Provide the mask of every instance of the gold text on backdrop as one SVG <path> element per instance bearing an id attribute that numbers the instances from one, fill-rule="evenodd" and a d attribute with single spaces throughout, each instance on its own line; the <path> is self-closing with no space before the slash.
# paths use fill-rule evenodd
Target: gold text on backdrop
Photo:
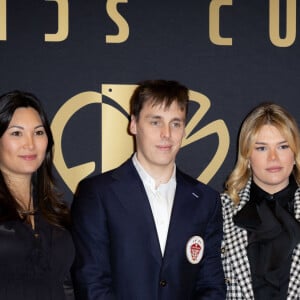
<path id="1" fill-rule="evenodd" d="M 280 36 L 280 16 L 280 0 L 269 0 L 269 36 L 271 41 L 274 46 L 281 47 L 288 47 L 292 45 L 295 41 L 296 37 L 296 25 L 297 21 L 296 16 L 296 12 L 297 0 L 286 0 L 286 16 L 285 20 L 286 22 L 285 26 L 286 30 L 285 37 Z M 220 11 L 223 6 L 233 6 L 233 0 L 213 0 L 210 2 L 209 13 L 209 36 L 212 43 L 217 45 L 224 46 L 232 46 L 232 38 L 228 37 L 222 37 L 220 33 L 220 20 L 221 16 Z"/>
<path id="2" fill-rule="evenodd" d="M 269 37 L 272 44 L 277 47 L 289 47 L 294 44 L 296 37 L 297 15 L 296 11 L 297 5 L 297 0 L 285 0 L 286 10 L 286 16 L 285 21 L 280 19 L 280 14 L 282 7 L 280 7 L 281 0 L 269 0 Z M 233 6 L 233 0 L 211 0 L 209 7 L 209 34 L 210 42 L 218 46 L 232 46 L 233 42 L 232 37 L 225 37 L 221 36 L 220 21 L 222 17 L 221 10 L 224 6 Z M 126 19 L 119 12 L 117 8 L 119 4 L 127 4 L 129 0 L 107 0 L 106 5 L 106 12 L 110 19 L 117 27 L 118 32 L 114 35 L 107 34 L 104 41 L 108 44 L 118 44 L 126 42 L 130 34 L 130 26 Z M 45 1 L 55 1 L 57 4 L 57 33 L 46 33 L 44 37 L 45 42 L 62 42 L 67 39 L 69 32 L 69 18 L 73 17 L 69 15 L 69 0 L 42 0 Z M 0 0 L 0 41 L 5 41 L 8 39 L 7 34 L 7 0 Z M 281 38 L 280 29 L 280 23 L 285 29 L 285 33 Z"/>

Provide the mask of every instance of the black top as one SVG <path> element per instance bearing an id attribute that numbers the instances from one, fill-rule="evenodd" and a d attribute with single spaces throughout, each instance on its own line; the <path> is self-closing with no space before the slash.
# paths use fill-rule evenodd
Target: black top
<path id="1" fill-rule="evenodd" d="M 292 255 L 294 249 L 300 241 L 300 225 L 293 215 L 294 196 L 297 186 L 295 180 L 291 177 L 289 185 L 281 191 L 272 195 L 265 192 L 252 181 L 250 193 L 250 200 L 237 214 L 234 218 L 235 224 L 247 230 L 248 234 L 248 242 L 247 253 L 251 269 L 252 283 L 254 294 L 256 300 L 264 300 L 268 299 L 277 300 L 286 300 L 289 281 Z"/>
<path id="2" fill-rule="evenodd" d="M 63 300 L 67 299 L 64 291 L 63 285 L 65 278 L 69 276 L 69 272 L 75 253 L 73 243 L 70 235 L 68 231 L 52 225 L 46 222 L 37 214 L 35 217 L 35 231 L 33 231 L 30 225 L 21 220 L 0 222 L 0 238 L 1 242 L 0 251 L 0 299 L 11 300 Z"/>

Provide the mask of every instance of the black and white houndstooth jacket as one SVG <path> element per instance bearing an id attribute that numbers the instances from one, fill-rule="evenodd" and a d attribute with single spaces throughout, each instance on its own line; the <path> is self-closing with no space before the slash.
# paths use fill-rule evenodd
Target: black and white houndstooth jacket
<path id="1" fill-rule="evenodd" d="M 226 283 L 227 285 L 227 300 L 254 300 L 254 296 L 251 281 L 250 266 L 248 261 L 246 248 L 248 243 L 247 238 L 247 231 L 234 225 L 233 220 L 233 216 L 249 201 L 251 180 L 249 180 L 245 188 L 240 193 L 240 202 L 238 206 L 234 206 L 232 201 L 227 194 L 221 194 L 223 217 L 224 218 L 223 227 L 224 234 L 222 244 L 222 259 Z M 293 253 L 287 300 L 300 300 L 300 244 L 298 244 Z M 300 221 L 300 186 L 295 193 L 295 218 Z"/>

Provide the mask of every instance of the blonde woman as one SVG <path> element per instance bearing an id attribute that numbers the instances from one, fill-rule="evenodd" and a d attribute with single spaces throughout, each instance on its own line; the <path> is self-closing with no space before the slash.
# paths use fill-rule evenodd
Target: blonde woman
<path id="1" fill-rule="evenodd" d="M 240 130 L 237 162 L 225 185 L 225 192 L 221 195 L 224 221 L 223 229 L 224 233 L 222 245 L 222 258 L 227 287 L 227 299 L 251 300 L 270 299 L 275 300 L 298 299 L 300 292 L 300 191 L 299 185 L 300 181 L 299 167 L 300 163 L 300 144 L 299 131 L 296 120 L 282 107 L 273 103 L 264 103 L 253 109 L 245 119 Z"/>

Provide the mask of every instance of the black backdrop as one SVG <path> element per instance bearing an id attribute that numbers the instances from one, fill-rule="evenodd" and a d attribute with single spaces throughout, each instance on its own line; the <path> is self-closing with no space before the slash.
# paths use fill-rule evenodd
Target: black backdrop
<path id="1" fill-rule="evenodd" d="M 154 78 L 175 79 L 185 84 L 192 92 L 189 119 L 195 117 L 191 123 L 190 137 L 196 133 L 182 149 L 177 162 L 181 169 L 221 191 L 224 180 L 234 165 L 236 154 L 236 143 L 239 126 L 248 111 L 262 101 L 273 101 L 286 107 L 299 120 L 299 69 L 300 65 L 299 24 L 299 1 L 295 0 L 153 0 L 149 1 L 133 0 L 58 0 L 54 1 L 32 0 L 0 0 L 0 93 L 15 89 L 27 90 L 37 95 L 43 102 L 54 130 L 57 178 L 67 200 L 71 201 L 75 185 L 81 178 L 98 173 L 115 166 L 129 155 L 132 149 L 126 131 L 128 97 L 135 83 L 141 80 Z M 214 167 L 203 172 L 211 162 Z"/>

